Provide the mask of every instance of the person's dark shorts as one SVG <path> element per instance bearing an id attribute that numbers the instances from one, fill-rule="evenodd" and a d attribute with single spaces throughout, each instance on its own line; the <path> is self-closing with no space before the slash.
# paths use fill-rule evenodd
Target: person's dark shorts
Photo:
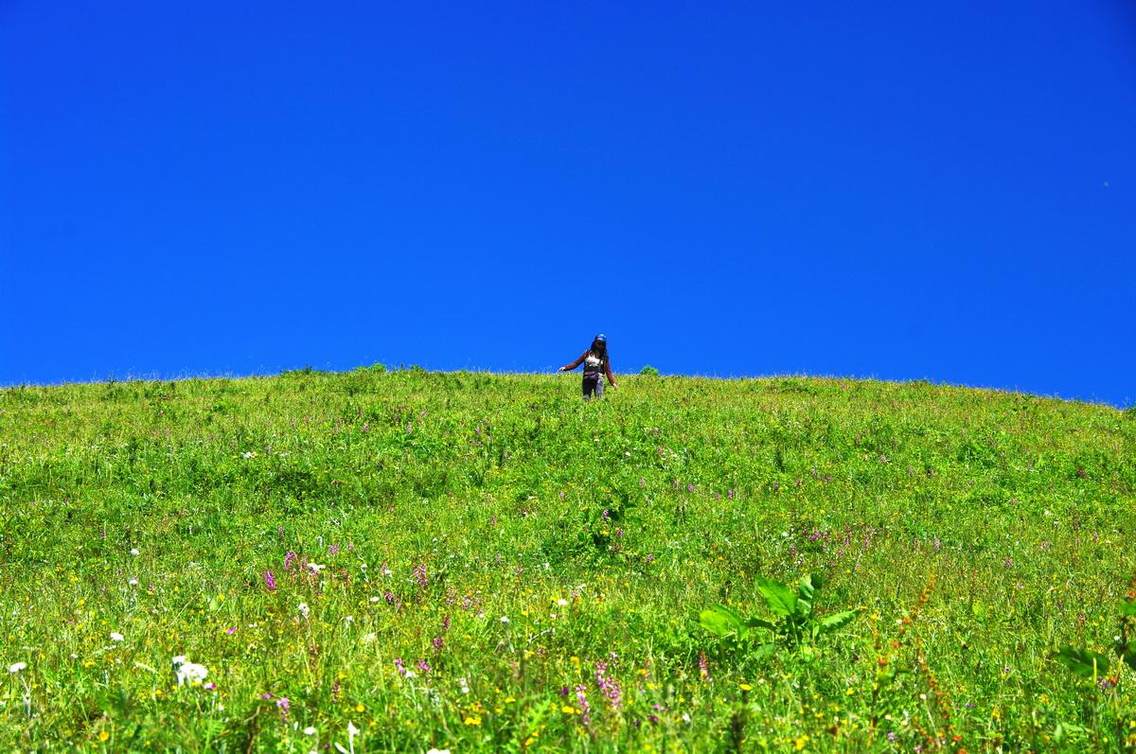
<path id="1" fill-rule="evenodd" d="M 583 397 L 586 400 L 592 397 L 602 398 L 604 391 L 604 382 L 603 378 L 599 376 L 593 377 L 585 376 L 583 380 Z"/>

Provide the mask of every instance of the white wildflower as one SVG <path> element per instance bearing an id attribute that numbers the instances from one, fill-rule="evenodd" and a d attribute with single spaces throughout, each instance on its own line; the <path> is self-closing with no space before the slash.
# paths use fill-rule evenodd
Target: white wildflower
<path id="1" fill-rule="evenodd" d="M 115 632 L 111 632 L 109 635 L 110 639 L 115 642 L 120 642 L 124 641 L 124 637 L 121 633 Z"/>
<path id="2" fill-rule="evenodd" d="M 317 574 L 321 571 L 326 568 L 326 566 L 313 562 L 311 562 L 306 565 L 310 571 Z"/>
<path id="3" fill-rule="evenodd" d="M 310 609 L 306 602 L 301 602 L 298 606 L 298 610 L 304 619 L 308 619 L 310 613 Z"/>
<path id="4" fill-rule="evenodd" d="M 504 615 L 503 614 L 500 618 L 500 622 L 503 624 L 508 624 L 511 622 L 508 616 Z"/>
<path id="5" fill-rule="evenodd" d="M 137 586 L 139 582 L 137 578 L 133 577 L 131 577 L 128 581 L 128 585 L 133 586 Z"/>
<path id="6" fill-rule="evenodd" d="M 131 548 L 130 553 L 131 556 L 139 556 L 140 552 L 138 548 L 134 547 L 135 548 Z"/>
<path id="7" fill-rule="evenodd" d="M 304 728 L 303 733 L 308 736 L 313 736 L 317 735 L 318 731 L 314 726 L 309 726 Z"/>
<path id="8" fill-rule="evenodd" d="M 197 686 L 201 685 L 208 674 L 208 670 L 202 664 L 187 662 L 185 656 L 178 656 L 173 659 L 174 669 L 179 687 L 188 683 L 190 686 Z"/>
<path id="9" fill-rule="evenodd" d="M 8 667 L 8 672 L 11 674 L 15 674 L 21 672 L 27 668 L 27 662 L 16 662 Z"/>

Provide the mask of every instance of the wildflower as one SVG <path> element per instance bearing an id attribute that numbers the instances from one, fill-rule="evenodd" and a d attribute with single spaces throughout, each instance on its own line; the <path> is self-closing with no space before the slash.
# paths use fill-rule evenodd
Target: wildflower
<path id="1" fill-rule="evenodd" d="M 468 726 L 480 726 L 482 721 L 481 716 L 474 714 L 470 714 L 463 719 L 463 723 Z"/>
<path id="2" fill-rule="evenodd" d="M 135 548 L 131 548 L 130 553 L 131 556 L 139 556 L 140 552 L 138 548 L 134 547 Z"/>
<path id="3" fill-rule="evenodd" d="M 373 604 L 376 604 L 382 601 L 382 598 L 378 596 L 372 596 L 369 601 Z"/>
<path id="4" fill-rule="evenodd" d="M 597 685 L 608 701 L 613 710 L 618 710 L 622 702 L 622 692 L 618 683 L 607 675 L 607 671 L 608 667 L 606 663 L 601 661 L 596 663 L 595 670 L 595 676 Z"/>
<path id="5" fill-rule="evenodd" d="M 212 691 L 212 690 L 216 690 L 217 686 L 214 682 L 210 682 L 203 684 L 202 688 Z"/>
<path id="6" fill-rule="evenodd" d="M 365 706 L 361 703 L 357 703 L 354 709 L 358 713 L 362 713 L 366 710 Z"/>
<path id="7" fill-rule="evenodd" d="M 326 566 L 313 562 L 309 562 L 306 567 L 314 574 L 318 574 L 327 567 Z"/>
<path id="8" fill-rule="evenodd" d="M 271 592 L 276 590 L 277 584 L 274 575 L 271 570 L 266 570 L 263 575 L 263 578 L 266 588 Z"/>
<path id="9" fill-rule="evenodd" d="M 590 712 L 590 705 L 586 696 L 586 686 L 580 684 L 575 687 L 576 698 L 580 709 L 581 720 L 585 726 L 589 726 L 591 721 Z"/>
<path id="10" fill-rule="evenodd" d="M 894 743 L 897 741 L 898 737 L 895 731 L 889 731 L 887 735 L 887 740 L 892 743 Z"/>
<path id="11" fill-rule="evenodd" d="M 430 748 L 425 754 L 451 754 L 450 749 L 444 749 Z"/>
<path id="12" fill-rule="evenodd" d="M 285 571 L 290 571 L 295 567 L 298 556 L 296 552 L 290 550 L 284 555 L 283 566 Z"/>
<path id="13" fill-rule="evenodd" d="M 809 740 L 809 736 L 807 734 L 803 734 L 794 740 L 794 749 L 798 751 L 804 749 L 807 744 Z"/>
<path id="14" fill-rule="evenodd" d="M 432 639 L 432 644 L 435 650 L 440 652 L 443 648 L 444 644 L 444 638 L 441 636 L 437 636 Z"/>
<path id="15" fill-rule="evenodd" d="M 413 576 L 420 589 L 426 589 L 428 585 L 427 568 L 425 563 L 418 563 L 413 570 Z"/>
<path id="16" fill-rule="evenodd" d="M 98 740 L 101 742 L 105 742 L 110 738 L 110 734 L 105 730 L 101 730 L 98 735 Z"/>
<path id="17" fill-rule="evenodd" d="M 16 662 L 8 667 L 8 672 L 11 674 L 15 674 L 21 672 L 27 668 L 27 662 Z"/>
<path id="18" fill-rule="evenodd" d="M 464 677 L 458 678 L 459 684 L 459 689 L 463 695 L 468 695 L 470 692 L 467 679 Z"/>
<path id="19" fill-rule="evenodd" d="M 253 458 L 257 456 L 257 453 L 254 451 L 246 451 L 241 454 L 242 459 L 248 460 Z"/>
<path id="20" fill-rule="evenodd" d="M 116 642 L 120 642 L 124 641 L 124 637 L 121 633 L 115 632 L 111 632 L 109 635 L 110 640 Z"/>
<path id="21" fill-rule="evenodd" d="M 238 627 L 236 626 L 232 626 L 225 630 L 227 635 L 232 635 L 236 633 L 238 629 Z"/>
<path id="22" fill-rule="evenodd" d="M 281 717 L 286 719 L 290 708 L 290 700 L 286 697 L 281 697 L 276 700 L 276 706 L 280 711 Z"/>
<path id="23" fill-rule="evenodd" d="M 185 656 L 180 656 L 173 657 L 173 665 L 179 687 L 187 683 L 192 686 L 198 686 L 202 684 L 209 671 L 202 665 L 195 663 L 188 662 Z"/>
<path id="24" fill-rule="evenodd" d="M 139 582 L 137 578 L 132 577 L 127 581 L 128 585 L 133 586 L 137 586 Z"/>
<path id="25" fill-rule="evenodd" d="M 328 550 L 329 556 L 333 556 L 337 555 L 340 551 L 340 546 L 337 544 L 330 544 Z"/>
<path id="26" fill-rule="evenodd" d="M 561 597 L 557 598 L 555 602 L 557 606 L 562 607 L 566 607 L 569 603 L 567 599 Z"/>
<path id="27" fill-rule="evenodd" d="M 404 678 L 412 678 L 416 675 L 410 670 L 405 667 L 404 662 L 401 657 L 396 657 L 393 662 L 400 675 Z"/>
<path id="28" fill-rule="evenodd" d="M 511 622 L 508 616 L 502 615 L 500 618 L 500 622 L 503 624 L 508 624 Z"/>
<path id="29" fill-rule="evenodd" d="M 304 619 L 308 619 L 310 612 L 310 608 L 305 602 L 301 602 L 298 606 L 298 610 Z"/>
<path id="30" fill-rule="evenodd" d="M 708 659 L 704 651 L 699 653 L 699 672 L 700 676 L 703 681 L 710 681 L 709 664 Z"/>
<path id="31" fill-rule="evenodd" d="M 388 590 L 384 592 L 384 598 L 388 605 L 396 605 L 397 600 L 394 594 Z"/>
<path id="32" fill-rule="evenodd" d="M 383 562 L 380 571 L 383 576 L 389 578 L 392 574 L 391 570 L 386 562 Z"/>
<path id="33" fill-rule="evenodd" d="M 303 733 L 308 736 L 313 736 L 317 735 L 318 731 L 314 726 L 308 726 L 303 729 Z"/>
<path id="34" fill-rule="evenodd" d="M 428 673 L 432 670 L 429 665 L 425 659 L 420 659 L 417 665 L 418 669 L 423 673 Z"/>
<path id="35" fill-rule="evenodd" d="M 743 682 L 739 684 L 740 690 L 744 692 L 748 692 L 752 690 L 752 685 Z"/>

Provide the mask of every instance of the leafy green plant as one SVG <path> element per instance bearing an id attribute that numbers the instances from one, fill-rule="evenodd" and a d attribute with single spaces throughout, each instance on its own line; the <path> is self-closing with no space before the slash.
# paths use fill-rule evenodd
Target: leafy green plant
<path id="1" fill-rule="evenodd" d="M 698 622 L 706 631 L 750 655 L 761 657 L 769 656 L 779 645 L 793 651 L 813 644 L 822 636 L 839 630 L 854 619 L 859 610 L 847 610 L 819 617 L 814 612 L 815 595 L 821 584 L 819 577 L 805 574 L 798 582 L 795 589 L 779 581 L 763 578 L 757 579 L 756 586 L 770 614 L 768 618 L 755 616 L 747 617 L 723 604 L 701 611 Z M 766 638 L 772 641 L 761 641 Z"/>

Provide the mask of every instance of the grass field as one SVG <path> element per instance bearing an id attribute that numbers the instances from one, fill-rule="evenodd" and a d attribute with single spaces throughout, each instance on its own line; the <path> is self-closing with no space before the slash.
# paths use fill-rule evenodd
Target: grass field
<path id="1" fill-rule="evenodd" d="M 866 381 L 783 378 L 729 381 L 628 375 L 602 402 L 582 403 L 577 378 L 375 369 L 338 374 L 295 372 L 271 378 L 114 383 L 0 390 L 0 751 L 161 751 L 658 751 L 1115 751 L 1136 746 L 1136 650 L 1126 646 L 1136 587 L 1136 415 L 1131 411 L 1001 392 Z"/>

